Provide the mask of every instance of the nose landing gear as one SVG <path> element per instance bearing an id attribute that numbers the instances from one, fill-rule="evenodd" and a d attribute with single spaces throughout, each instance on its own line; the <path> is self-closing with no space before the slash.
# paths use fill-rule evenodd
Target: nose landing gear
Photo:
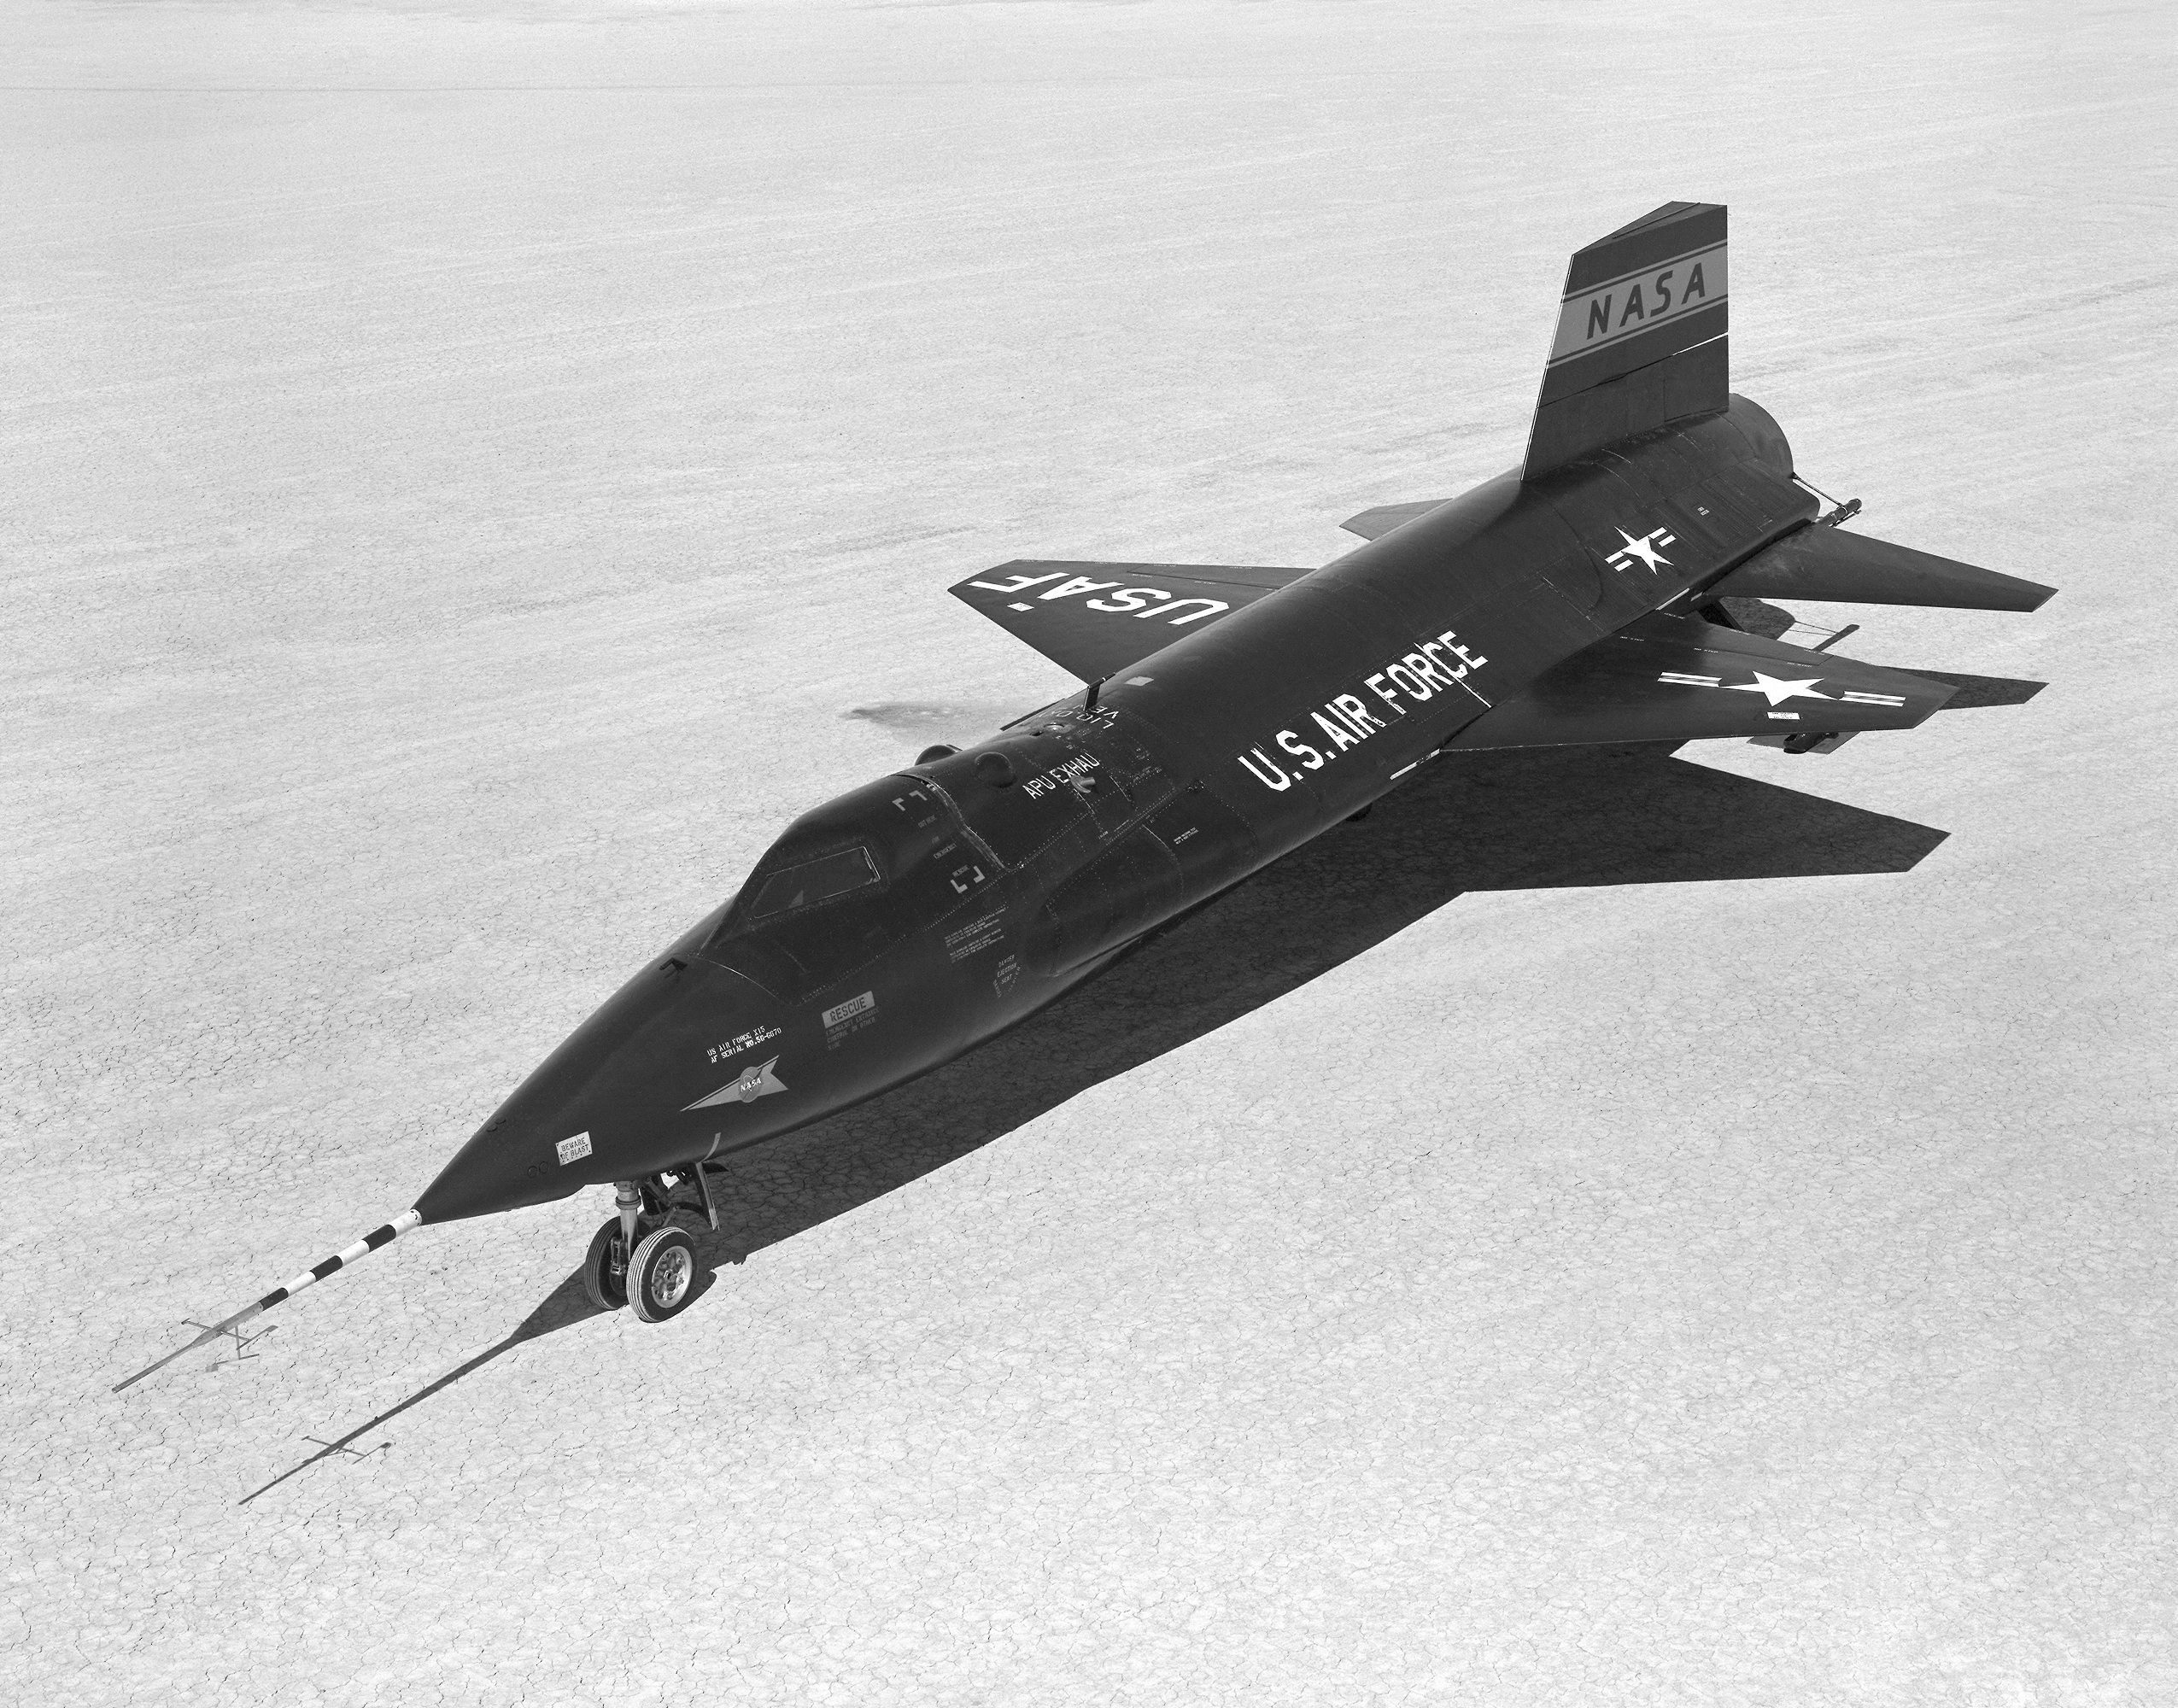
<path id="1" fill-rule="evenodd" d="M 678 1313 L 692 1299 L 696 1265 L 693 1239 L 685 1229 L 674 1225 L 652 1231 L 639 1243 L 624 1273 L 624 1286 L 630 1307 L 639 1321 L 657 1323 Z"/>
<path id="2" fill-rule="evenodd" d="M 583 1275 L 585 1296 L 600 1310 L 616 1310 L 626 1304 L 625 1281 L 627 1248 L 624 1242 L 620 1220 L 616 1217 L 605 1222 L 592 1237 L 583 1261 Z"/>
<path id="3" fill-rule="evenodd" d="M 676 1213 L 701 1214 L 716 1230 L 718 1220 L 700 1164 L 642 1179 L 616 1183 L 616 1214 L 600 1225 L 588 1244 L 582 1270 L 585 1295 L 601 1311 L 629 1306 L 640 1321 L 656 1324 L 677 1314 L 693 1300 L 697 1272 L 694 1243 L 686 1228 L 673 1221 Z"/>

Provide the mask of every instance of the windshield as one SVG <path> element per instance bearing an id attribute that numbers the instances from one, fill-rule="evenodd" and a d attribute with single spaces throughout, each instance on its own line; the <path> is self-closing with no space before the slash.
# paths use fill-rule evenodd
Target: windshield
<path id="1" fill-rule="evenodd" d="M 750 920 L 766 919 L 799 908 L 816 905 L 857 889 L 878 883 L 881 880 L 867 847 L 857 847 L 778 869 L 764 879 L 748 910 Z"/>
<path id="2" fill-rule="evenodd" d="M 784 1000 L 798 1001 L 864 966 L 906 935 L 943 918 L 997 874 L 967 839 L 948 802 L 916 778 L 894 776 L 857 790 L 799 819 L 764 858 L 702 951 L 707 958 L 741 972 Z"/>

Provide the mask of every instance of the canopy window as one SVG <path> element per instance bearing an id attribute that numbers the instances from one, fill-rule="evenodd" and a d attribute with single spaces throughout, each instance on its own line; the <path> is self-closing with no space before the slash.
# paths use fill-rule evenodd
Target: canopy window
<path id="1" fill-rule="evenodd" d="M 867 848 L 858 846 L 778 869 L 766 877 L 751 906 L 748 917 L 755 921 L 816 905 L 878 882 L 881 879 Z"/>

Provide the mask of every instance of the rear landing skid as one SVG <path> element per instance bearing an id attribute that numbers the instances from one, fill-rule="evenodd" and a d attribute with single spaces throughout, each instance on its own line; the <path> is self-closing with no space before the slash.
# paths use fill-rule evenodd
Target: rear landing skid
<path id="1" fill-rule="evenodd" d="M 1826 733 L 1812 731 L 1789 734 L 1750 738 L 1750 744 L 1775 747 L 1789 753 L 1799 754 L 1834 752 L 1859 732 L 1853 731 Z"/>

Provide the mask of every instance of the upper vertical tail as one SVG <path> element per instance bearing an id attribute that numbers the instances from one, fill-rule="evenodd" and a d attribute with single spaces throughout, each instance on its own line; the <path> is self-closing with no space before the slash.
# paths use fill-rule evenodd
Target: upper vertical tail
<path id="1" fill-rule="evenodd" d="M 1721 205 L 1675 202 L 1664 205 L 1572 255 L 1555 333 L 1535 414 L 1522 477 L 1531 480 L 1613 441 L 1682 418 L 1721 410 L 1727 406 L 1726 208 Z"/>

